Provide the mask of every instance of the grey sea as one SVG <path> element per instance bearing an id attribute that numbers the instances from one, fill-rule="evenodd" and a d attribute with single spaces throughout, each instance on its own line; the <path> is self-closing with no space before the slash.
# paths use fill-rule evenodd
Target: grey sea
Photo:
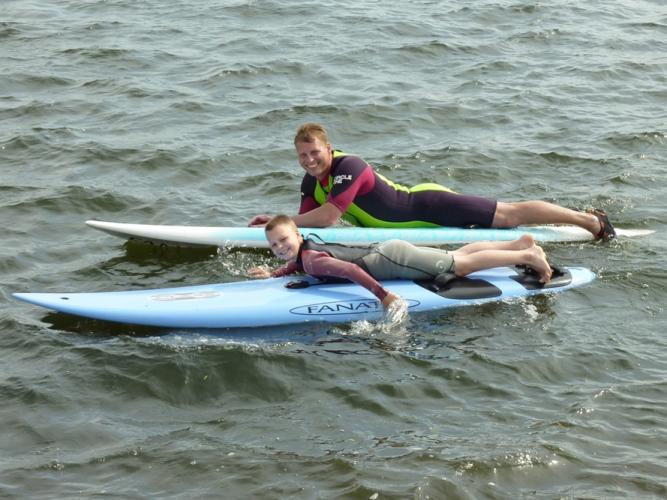
<path id="1" fill-rule="evenodd" d="M 667 498 L 667 233 L 665 211 L 667 152 L 667 6 L 663 0 L 601 0 L 597 2 L 502 0 L 388 2 L 367 0 L 323 2 L 284 0 L 161 1 L 3 0 L 0 6 L 0 271 L 0 498 L 119 498 L 581 499 Z M 262 250 L 162 248 L 118 239 L 85 226 L 85 219 L 154 224 L 243 226 L 257 213 L 296 212 L 301 174 L 291 143 L 297 127 L 308 120 L 326 124 L 335 147 L 361 156 L 392 180 L 407 185 L 435 181 L 458 191 L 507 201 L 541 199 L 577 209 L 604 208 L 618 228 L 654 229 L 652 236 L 604 242 L 546 244 L 552 262 L 591 268 L 598 276 L 592 284 L 560 294 L 419 315 L 393 327 L 371 322 L 225 331 L 172 331 L 75 318 L 15 301 L 12 292 L 110 291 L 244 280 L 249 266 L 276 263 Z"/>

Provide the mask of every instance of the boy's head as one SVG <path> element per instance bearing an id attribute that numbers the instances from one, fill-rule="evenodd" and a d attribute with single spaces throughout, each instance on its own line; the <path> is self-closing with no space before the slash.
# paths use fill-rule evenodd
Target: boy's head
<path id="1" fill-rule="evenodd" d="M 291 227 L 294 232 L 298 232 L 298 228 L 292 219 L 292 218 L 287 215 L 283 214 L 278 214 L 270 219 L 268 223 L 264 227 L 266 233 L 267 233 L 277 226 L 284 225 Z"/>
<path id="2" fill-rule="evenodd" d="M 303 240 L 298 228 L 292 219 L 286 215 L 280 214 L 272 218 L 265 226 L 265 235 L 272 251 L 276 257 L 286 261 L 295 261 L 298 256 L 298 252 Z"/>

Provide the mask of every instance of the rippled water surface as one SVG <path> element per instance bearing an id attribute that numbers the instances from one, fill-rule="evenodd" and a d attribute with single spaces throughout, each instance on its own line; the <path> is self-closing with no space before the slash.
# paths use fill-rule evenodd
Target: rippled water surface
<path id="1" fill-rule="evenodd" d="M 667 155 L 667 8 L 662 0 L 413 2 L 173 1 L 4 0 L 0 9 L 0 204 L 4 231 L 0 246 L 0 354 L 0 495 L 4 498 L 667 498 L 667 414 L 665 180 Z M 93 291 L 174 286 L 243 279 L 246 268 L 271 259 L 261 251 L 164 249 L 124 242 L 84 226 L 86 218 L 154 224 L 243 225 L 256 213 L 296 210 L 301 174 L 291 144 L 295 129 L 306 120 L 326 123 L 336 147 L 361 155 L 392 179 L 409 185 L 432 180 L 463 192 L 507 200 L 544 199 L 579 209 L 604 207 L 618 227 L 654 229 L 653 236 L 604 244 L 553 244 L 546 247 L 554 262 L 589 267 L 599 275 L 591 285 L 562 294 L 413 317 L 392 329 L 371 323 L 212 332 L 167 331 L 79 319 L 16 302 L 10 294 L 17 291 Z"/>

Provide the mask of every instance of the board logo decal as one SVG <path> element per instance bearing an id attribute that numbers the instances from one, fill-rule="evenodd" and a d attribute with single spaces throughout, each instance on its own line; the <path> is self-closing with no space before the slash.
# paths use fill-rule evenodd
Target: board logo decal
<path id="1" fill-rule="evenodd" d="M 175 293 L 168 294 L 154 295 L 150 297 L 151 300 L 160 301 L 168 301 L 189 300 L 206 299 L 218 297 L 221 293 L 214 291 L 203 291 L 201 292 Z"/>
<path id="2" fill-rule="evenodd" d="M 298 315 L 314 315 L 318 316 L 327 315 L 338 315 L 361 314 L 380 312 L 383 310 L 381 303 L 376 299 L 360 299 L 356 300 L 340 301 L 311 304 L 297 307 L 290 309 L 290 313 Z M 416 300 L 409 299 L 405 299 L 409 309 L 417 306 L 421 303 Z"/>
<path id="3" fill-rule="evenodd" d="M 333 179 L 333 183 L 334 185 L 341 184 L 345 181 L 351 181 L 352 179 L 352 175 L 336 175 Z"/>

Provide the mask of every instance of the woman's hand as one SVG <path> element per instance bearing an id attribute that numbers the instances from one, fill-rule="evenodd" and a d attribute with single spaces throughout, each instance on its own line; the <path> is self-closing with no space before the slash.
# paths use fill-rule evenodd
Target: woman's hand
<path id="1" fill-rule="evenodd" d="M 247 271 L 247 275 L 252 278 L 267 278 L 271 277 L 271 272 L 267 267 L 261 266 L 251 268 Z"/>
<path id="2" fill-rule="evenodd" d="M 257 215 L 251 219 L 248 225 L 250 227 L 262 227 L 266 225 L 272 217 L 272 216 L 264 214 L 259 214 L 261 215 Z"/>

